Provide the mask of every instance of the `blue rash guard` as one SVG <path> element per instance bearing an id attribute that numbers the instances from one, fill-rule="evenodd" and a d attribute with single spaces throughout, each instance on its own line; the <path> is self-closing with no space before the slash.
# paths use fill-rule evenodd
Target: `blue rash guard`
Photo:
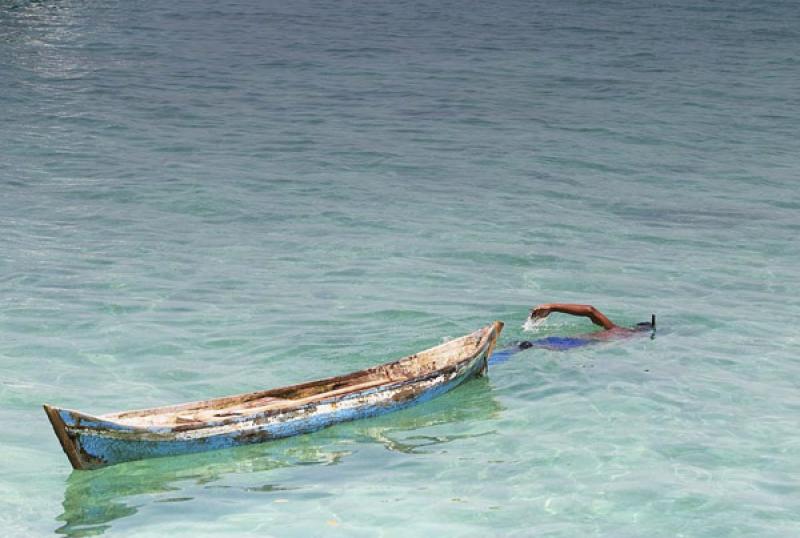
<path id="1" fill-rule="evenodd" d="M 500 364 L 509 360 L 511 356 L 520 351 L 531 348 L 537 348 L 558 351 L 581 347 L 599 342 L 597 340 L 588 338 L 551 336 L 531 341 L 522 342 L 510 347 L 499 350 L 492 354 L 488 361 L 488 365 L 495 365 Z"/>

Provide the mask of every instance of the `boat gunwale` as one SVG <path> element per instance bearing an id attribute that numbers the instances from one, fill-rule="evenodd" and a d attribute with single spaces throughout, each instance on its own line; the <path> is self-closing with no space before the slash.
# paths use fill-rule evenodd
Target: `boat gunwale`
<path id="1" fill-rule="evenodd" d="M 74 410 L 45 406 L 58 412 L 65 411 L 78 418 L 92 422 L 110 423 L 123 429 L 114 429 L 114 434 L 120 434 L 124 436 L 142 434 L 170 436 L 175 434 L 224 426 L 253 419 L 262 416 L 279 415 L 283 413 L 303 411 L 313 406 L 355 397 L 369 390 L 387 390 L 424 381 L 456 370 L 465 363 L 471 361 L 486 351 L 490 354 L 502 325 L 497 321 L 471 333 L 387 363 L 336 376 L 268 389 L 209 399 L 158 407 L 117 412 L 94 416 Z M 413 363 L 421 353 L 434 353 L 446 346 L 451 346 L 460 340 L 464 341 L 477 336 L 478 338 L 474 351 L 459 361 L 418 375 L 384 383 L 379 382 L 374 386 L 352 392 L 325 396 L 332 391 L 319 394 L 317 398 L 303 402 L 287 399 L 284 405 L 260 410 L 256 407 L 252 413 L 221 418 L 217 421 L 200 421 L 183 424 L 177 423 L 161 426 L 124 423 L 124 418 L 155 416 L 179 412 L 184 409 L 203 409 L 214 408 L 213 402 L 218 402 L 240 398 L 244 401 L 248 401 L 247 396 L 254 396 L 250 401 L 266 396 L 268 392 L 297 390 L 325 383 L 349 380 L 378 372 L 380 369 L 404 363 Z M 65 426 L 70 431 L 107 433 L 104 428 L 93 425 L 78 424 Z M 455 348 L 454 354 L 467 345 L 465 341 L 463 346 Z"/>
<path id="2" fill-rule="evenodd" d="M 230 426 L 235 426 L 237 422 L 246 422 L 261 419 L 266 423 L 273 417 L 288 413 L 300 415 L 307 415 L 309 410 L 317 406 L 358 398 L 370 390 L 386 392 L 421 383 L 439 377 L 448 375 L 462 368 L 464 364 L 475 360 L 479 357 L 473 356 L 445 369 L 435 371 L 413 380 L 396 382 L 390 385 L 380 385 L 373 388 L 347 394 L 340 398 L 331 398 L 324 400 L 305 402 L 295 407 L 271 409 L 266 411 L 261 411 L 248 415 L 227 417 L 215 422 L 200 422 L 174 426 L 153 427 L 127 426 L 123 429 L 106 430 L 84 425 L 66 426 L 67 430 L 82 435 L 97 435 L 103 437 L 117 439 L 125 439 L 133 441 L 168 442 L 197 432 L 210 431 L 205 435 L 196 435 L 189 437 L 194 440 L 198 440 L 226 433 L 217 430 Z M 251 426 L 241 428 L 241 431 L 260 428 L 262 421 Z"/>
<path id="3" fill-rule="evenodd" d="M 256 410 L 252 413 L 243 415 L 222 417 L 214 421 L 200 421 L 168 426 L 146 426 L 115 423 L 124 429 L 105 430 L 96 426 L 78 424 L 66 427 L 69 431 L 78 432 L 83 435 L 100 435 L 104 437 L 121 438 L 127 438 L 145 435 L 150 440 L 172 440 L 177 435 L 206 430 L 221 428 L 239 423 L 260 419 L 266 419 L 288 413 L 296 413 L 301 414 L 315 407 L 357 398 L 371 391 L 378 392 L 386 392 L 407 386 L 419 384 L 432 379 L 453 373 L 462 368 L 465 364 L 475 360 L 481 353 L 479 352 L 456 363 L 411 379 L 376 385 L 365 389 L 339 395 L 333 395 L 323 398 L 275 408 Z"/>

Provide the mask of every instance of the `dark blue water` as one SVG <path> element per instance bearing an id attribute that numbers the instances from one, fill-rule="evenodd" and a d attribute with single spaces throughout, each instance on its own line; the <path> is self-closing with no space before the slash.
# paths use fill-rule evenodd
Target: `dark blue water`
<path id="1" fill-rule="evenodd" d="M 0 485 L 0 523 L 8 536 L 64 534 L 71 536 L 318 536 L 795 536 L 800 529 L 799 300 L 800 10 L 795 2 L 259 2 L 0 1 Z M 44 402 L 99 413 L 237 393 L 345 372 L 401 356 L 500 319 L 507 321 L 503 342 L 589 332 L 588 321 L 555 316 L 531 334 L 520 328 L 530 306 L 551 301 L 592 303 L 623 325 L 659 316 L 659 336 L 565 351 L 527 350 L 491 370 L 489 376 L 419 408 L 269 445 L 117 466 L 93 473 L 72 473 L 39 406 Z"/>

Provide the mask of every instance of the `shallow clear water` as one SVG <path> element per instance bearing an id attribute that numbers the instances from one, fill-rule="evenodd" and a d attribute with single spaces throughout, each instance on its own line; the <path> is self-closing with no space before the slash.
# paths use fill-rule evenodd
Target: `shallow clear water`
<path id="1" fill-rule="evenodd" d="M 6 536 L 219 536 L 796 536 L 800 530 L 799 241 L 800 13 L 792 2 L 502 2 L 222 2 L 0 1 L 0 523 Z M 507 321 L 503 344 L 533 335 L 520 329 L 530 306 L 553 301 L 592 303 L 625 325 L 659 314 L 659 336 L 562 352 L 528 350 L 441 399 L 409 410 L 267 445 L 128 464 L 89 473 L 72 473 L 40 406 L 44 402 L 99 413 L 236 393 L 349 371 L 401 356 L 500 319 Z M 537 335 L 577 334 L 591 329 L 586 321 L 553 316 Z"/>

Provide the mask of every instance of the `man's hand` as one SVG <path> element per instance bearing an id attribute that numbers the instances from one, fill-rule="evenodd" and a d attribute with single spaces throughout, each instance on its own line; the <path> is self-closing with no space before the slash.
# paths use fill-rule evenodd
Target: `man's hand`
<path id="1" fill-rule="evenodd" d="M 552 312 L 557 312 L 571 315 L 588 317 L 595 324 L 609 330 L 617 327 L 614 323 L 598 310 L 590 305 L 553 303 L 539 305 L 531 310 L 530 315 L 530 320 L 542 319 L 546 317 Z"/>
<path id="2" fill-rule="evenodd" d="M 547 304 L 542 304 L 537 306 L 530 311 L 530 316 L 529 316 L 531 320 L 540 319 L 546 318 L 552 312 L 551 305 Z"/>

